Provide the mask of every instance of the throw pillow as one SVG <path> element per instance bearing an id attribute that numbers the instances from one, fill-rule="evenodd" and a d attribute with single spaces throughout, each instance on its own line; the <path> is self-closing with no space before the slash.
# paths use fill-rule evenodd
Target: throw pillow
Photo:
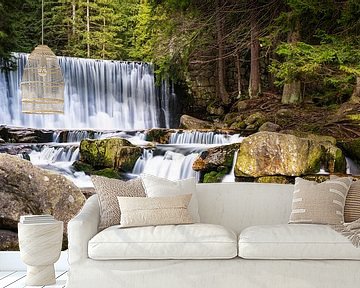
<path id="1" fill-rule="evenodd" d="M 342 224 L 344 221 L 344 210 L 345 200 L 350 186 L 352 182 L 351 178 L 345 177 L 347 178 L 341 178 L 334 180 L 329 180 L 321 183 L 305 180 L 301 178 L 296 178 L 295 182 L 292 206 L 292 210 L 289 223 L 305 223 L 328 224 Z"/>
<path id="2" fill-rule="evenodd" d="M 360 219 L 360 180 L 357 180 L 352 183 L 350 187 L 346 198 L 344 210 L 344 222 L 349 223 L 357 220 Z M 340 178 L 336 176 L 331 174 L 330 179 L 337 179 Z"/>
<path id="3" fill-rule="evenodd" d="M 99 229 L 104 229 L 110 226 L 116 225 L 120 225 L 120 220 L 121 214 L 117 200 L 117 196 L 139 197 L 146 197 L 145 192 L 140 179 L 138 178 L 127 181 L 118 180 L 100 176 L 96 176 L 92 175 L 91 178 L 98 196 L 100 209 L 100 220 Z"/>
<path id="4" fill-rule="evenodd" d="M 159 197 L 180 195 L 187 194 L 193 194 L 188 208 L 191 216 L 195 223 L 200 222 L 200 218 L 198 210 L 198 203 L 196 195 L 196 178 L 191 178 L 175 181 L 173 181 L 163 178 L 147 174 L 142 174 L 141 178 L 147 197 Z"/>
<path id="5" fill-rule="evenodd" d="M 345 222 L 352 222 L 357 220 L 360 219 L 360 180 L 357 180 L 351 184 L 346 200 L 345 204 L 344 215 Z"/>
<path id="6" fill-rule="evenodd" d="M 180 195 L 168 197 L 155 197 L 151 198 L 135 197 L 118 197 L 119 206 L 122 214 L 120 223 L 122 228 L 128 227 L 160 225 L 183 224 L 189 224 L 193 222 L 187 208 L 191 198 L 191 194 L 186 194 L 184 195 Z"/>

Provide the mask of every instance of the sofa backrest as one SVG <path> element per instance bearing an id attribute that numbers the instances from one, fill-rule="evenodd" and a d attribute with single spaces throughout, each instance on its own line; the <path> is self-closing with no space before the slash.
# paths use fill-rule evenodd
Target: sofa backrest
<path id="1" fill-rule="evenodd" d="M 285 184 L 239 183 L 225 183 L 197 184 L 197 196 L 199 204 L 199 211 L 201 222 L 222 225 L 238 233 L 246 227 L 255 225 L 272 224 L 283 224 L 288 223 L 291 208 L 293 189 L 293 185 Z"/>

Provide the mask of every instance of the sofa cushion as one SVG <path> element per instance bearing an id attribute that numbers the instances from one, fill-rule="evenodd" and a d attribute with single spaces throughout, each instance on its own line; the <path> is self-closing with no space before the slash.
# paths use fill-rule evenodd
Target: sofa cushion
<path id="1" fill-rule="evenodd" d="M 280 225 L 274 225 L 252 226 L 245 229 L 241 232 L 239 239 L 239 256 L 248 259 L 353 259 L 360 260 L 360 249 L 355 247 L 346 237 L 335 231 L 329 225 L 307 224 L 284 224 Z"/>
<path id="2" fill-rule="evenodd" d="M 98 260 L 119 259 L 226 259 L 236 257 L 237 253 L 237 238 L 234 232 L 228 230 L 222 226 L 218 225 L 195 223 L 197 224 L 155 226 L 124 228 L 120 230 L 119 226 L 112 226 L 100 232 L 91 239 L 88 244 L 88 253 L 90 258 Z"/>
<path id="3" fill-rule="evenodd" d="M 146 193 L 147 197 L 159 197 L 180 195 L 187 194 L 193 194 L 189 204 L 188 208 L 194 222 L 196 223 L 200 222 L 200 218 L 198 210 L 198 203 L 196 193 L 196 179 L 194 178 L 183 179 L 175 181 L 163 178 L 148 174 L 141 174 L 141 180 Z"/>

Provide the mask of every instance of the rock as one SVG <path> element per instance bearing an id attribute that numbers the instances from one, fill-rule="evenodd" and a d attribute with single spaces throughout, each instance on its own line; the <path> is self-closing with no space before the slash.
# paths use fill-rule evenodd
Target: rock
<path id="1" fill-rule="evenodd" d="M 212 129 L 214 128 L 213 124 L 207 121 L 202 120 L 188 115 L 182 115 L 180 119 L 180 128 L 187 129 Z"/>
<path id="2" fill-rule="evenodd" d="M 240 147 L 235 168 L 235 176 L 255 177 L 280 175 L 287 176 L 300 176 L 302 175 L 316 173 L 320 170 L 321 160 L 324 154 L 323 150 L 320 144 L 311 140 L 301 138 L 291 135 L 283 134 L 272 132 L 259 132 L 244 139 Z"/>
<path id="3" fill-rule="evenodd" d="M 38 168 L 29 162 L 18 157 L 6 154 L 0 154 L 0 228 L 16 231 L 20 215 L 29 214 L 51 214 L 57 219 L 64 222 L 65 234 L 68 221 L 76 215 L 85 202 L 85 198 L 79 189 L 69 180 L 62 175 Z"/>
<path id="4" fill-rule="evenodd" d="M 223 168 L 224 169 L 218 169 L 221 171 L 212 171 L 204 174 L 203 181 L 203 183 L 220 183 L 224 177 L 228 172 L 227 170 Z"/>
<path id="5" fill-rule="evenodd" d="M 154 128 L 149 130 L 146 132 L 146 141 L 156 142 L 162 144 L 167 144 L 169 143 L 169 139 L 171 135 L 172 132 L 174 132 L 173 130 L 167 129 L 158 128 Z"/>
<path id="6" fill-rule="evenodd" d="M 21 154 L 24 152 L 28 154 L 30 154 L 33 150 L 33 146 L 35 145 L 17 144 L 11 144 L 7 143 L 0 146 L 0 153 L 5 153 L 13 155 Z"/>
<path id="7" fill-rule="evenodd" d="M 314 175 L 305 175 L 301 178 L 303 178 L 310 181 L 314 181 L 320 183 L 330 179 L 330 175 L 316 174 L 312 174 Z"/>
<path id="8" fill-rule="evenodd" d="M 337 141 L 335 137 L 324 135 L 319 135 L 307 132 L 305 132 L 294 130 L 281 130 L 280 133 L 285 134 L 289 134 L 294 135 L 301 138 L 304 138 L 315 141 L 319 143 L 325 143 L 327 142 L 333 144 L 331 145 L 336 145 Z"/>
<path id="9" fill-rule="evenodd" d="M 0 144 L 6 143 L 5 140 L 0 137 Z"/>
<path id="10" fill-rule="evenodd" d="M 18 238 L 17 233 L 12 231 L 6 230 L 0 230 L 0 251 L 18 251 L 19 249 Z"/>
<path id="11" fill-rule="evenodd" d="M 0 129 L 0 137 L 5 141 L 11 143 L 45 143 L 52 142 L 53 135 L 53 131 L 49 131 L 29 128 L 15 127 L 9 127 L 1 126 Z"/>
<path id="12" fill-rule="evenodd" d="M 226 145 L 213 148 L 209 148 L 209 149 L 201 153 L 199 157 L 194 161 L 192 168 L 196 171 L 204 171 L 202 172 L 216 170 L 220 167 L 226 167 L 231 169 L 233 161 L 234 153 L 240 148 L 240 143 L 236 143 L 234 144 Z"/>
<path id="13" fill-rule="evenodd" d="M 266 123 L 262 124 L 258 130 L 261 131 L 275 132 L 279 132 L 281 129 L 281 127 L 277 124 L 270 122 L 264 122 Z"/>
<path id="14" fill-rule="evenodd" d="M 249 105 L 248 106 L 248 102 L 245 100 L 241 100 L 239 101 L 235 104 L 236 106 L 237 111 L 241 112 L 247 110 Z"/>
<path id="15" fill-rule="evenodd" d="M 241 130 L 246 128 L 246 125 L 244 121 L 236 121 L 232 123 L 230 127 L 230 129 Z"/>
<path id="16" fill-rule="evenodd" d="M 255 112 L 257 113 L 252 114 L 245 119 L 245 124 L 248 125 L 254 124 L 255 125 L 258 127 L 259 127 L 264 123 L 266 122 L 266 118 L 264 114 L 260 112 Z"/>
<path id="17" fill-rule="evenodd" d="M 223 107 L 217 103 L 213 103 L 208 106 L 207 107 L 207 112 L 211 115 L 221 116 L 224 115 L 225 111 Z"/>
<path id="18" fill-rule="evenodd" d="M 237 117 L 242 116 L 240 115 L 239 114 L 235 112 L 231 112 L 231 113 L 226 114 L 224 118 L 223 122 L 229 126 L 230 125 L 234 122 L 236 121 Z M 241 120 L 243 120 L 242 118 Z"/>
<path id="19" fill-rule="evenodd" d="M 346 166 L 347 166 L 345 157 L 341 149 L 335 146 L 328 142 L 321 142 L 320 144 L 323 148 L 325 150 L 324 161 L 324 167 L 327 172 L 332 173 L 346 173 Z"/>
<path id="20" fill-rule="evenodd" d="M 360 165 L 360 138 L 355 138 L 357 139 L 354 139 L 346 141 L 342 141 L 338 143 L 339 145 L 343 150 L 346 156 L 347 156 L 353 160 L 359 165 Z"/>
<path id="21" fill-rule="evenodd" d="M 127 172 L 131 172 L 137 160 L 142 154 L 142 149 L 130 143 L 128 140 L 120 138 L 110 138 L 106 139 L 102 139 L 96 140 L 86 139 L 81 141 L 80 146 L 80 161 L 90 165 L 97 170 L 107 168 L 113 168 L 120 171 Z"/>
<path id="22" fill-rule="evenodd" d="M 284 109 L 280 109 L 276 112 L 275 116 L 278 118 L 285 118 L 292 117 L 293 113 L 291 109 L 290 109 L 282 108 Z"/>
<path id="23" fill-rule="evenodd" d="M 291 178 L 292 177 L 278 176 L 262 176 L 264 177 L 260 177 L 256 178 L 255 182 L 258 183 L 273 183 L 284 184 L 288 184 L 293 182 Z"/>

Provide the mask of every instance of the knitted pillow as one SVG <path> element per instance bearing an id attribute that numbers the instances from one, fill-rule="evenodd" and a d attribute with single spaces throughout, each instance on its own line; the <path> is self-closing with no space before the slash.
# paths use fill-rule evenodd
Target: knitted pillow
<path id="1" fill-rule="evenodd" d="M 345 177 L 347 178 L 339 178 L 335 180 L 329 180 L 321 183 L 305 180 L 301 178 L 296 178 L 295 182 L 292 206 L 292 211 L 289 223 L 305 223 L 328 224 L 342 224 L 344 221 L 344 210 L 345 200 L 350 186 L 352 182 L 351 178 Z"/>
<path id="2" fill-rule="evenodd" d="M 146 195 L 140 179 L 138 178 L 127 181 L 118 180 L 100 176 L 96 176 L 92 175 L 91 178 L 98 196 L 100 209 L 100 220 L 99 229 L 104 229 L 110 226 L 115 225 L 120 225 L 120 220 L 121 212 L 119 206 L 117 198 L 118 196 L 137 197 L 146 197 Z"/>

